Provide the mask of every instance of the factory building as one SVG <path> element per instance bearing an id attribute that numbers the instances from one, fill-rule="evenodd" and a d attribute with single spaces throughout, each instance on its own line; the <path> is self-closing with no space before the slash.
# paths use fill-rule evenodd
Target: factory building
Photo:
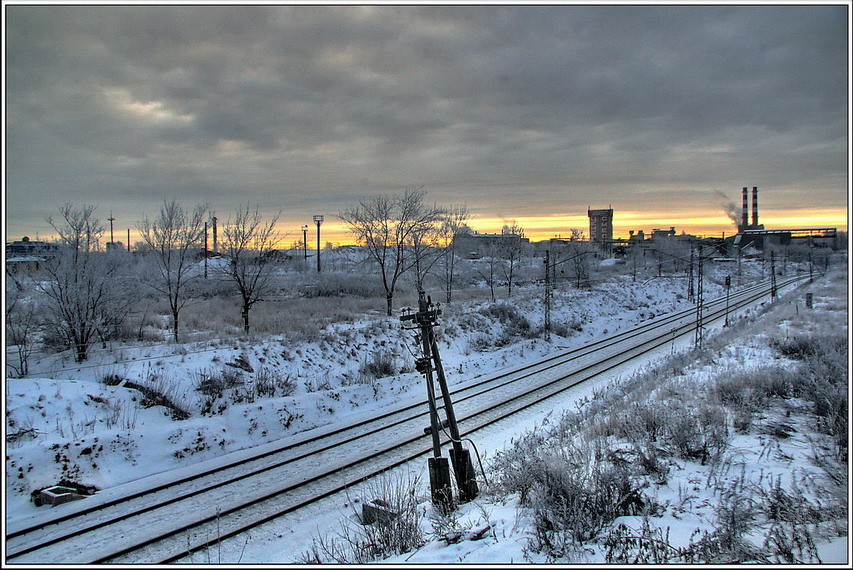
<path id="1" fill-rule="evenodd" d="M 588 209 L 589 225 L 589 241 L 600 244 L 607 244 L 613 240 L 613 208 L 603 209 Z"/>

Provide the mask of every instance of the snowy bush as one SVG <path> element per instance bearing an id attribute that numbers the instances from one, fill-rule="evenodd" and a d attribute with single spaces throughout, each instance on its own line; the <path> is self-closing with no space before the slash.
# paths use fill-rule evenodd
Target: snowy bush
<path id="1" fill-rule="evenodd" d="M 229 368 L 216 369 L 210 368 L 196 372 L 196 377 L 195 390 L 206 396 L 221 397 L 226 390 L 245 383 L 241 372 L 233 367 Z"/>
<path id="2" fill-rule="evenodd" d="M 366 500 L 355 499 L 356 505 L 372 502 L 383 506 L 390 515 L 371 522 L 362 519 L 363 512 L 355 511 L 352 518 L 345 519 L 336 535 L 317 536 L 312 541 L 312 547 L 300 556 L 299 562 L 307 564 L 337 563 L 342 564 L 364 564 L 394 555 L 408 552 L 421 546 L 424 542 L 424 534 L 421 528 L 421 513 L 418 508 L 420 503 L 417 493 L 421 485 L 419 476 L 387 476 L 371 481 L 364 494 Z"/>
<path id="3" fill-rule="evenodd" d="M 313 282 L 302 285 L 300 289 L 300 296 L 308 298 L 322 297 L 320 298 L 351 296 L 366 298 L 377 297 L 384 297 L 384 293 L 375 276 L 355 273 L 323 273 L 315 278 Z"/>
<path id="4" fill-rule="evenodd" d="M 788 339 L 773 341 L 772 346 L 782 353 L 798 361 L 798 365 L 791 377 L 791 387 L 792 395 L 809 401 L 817 418 L 819 430 L 833 437 L 839 458 L 846 460 L 848 449 L 848 349 L 846 333 L 798 336 Z"/>
<path id="5" fill-rule="evenodd" d="M 287 374 L 275 369 L 262 367 L 255 373 L 254 387 L 254 391 L 257 397 L 284 397 L 292 395 L 295 391 L 297 386 L 291 375 Z"/>
<path id="6" fill-rule="evenodd" d="M 373 351 L 370 355 L 366 355 L 362 357 L 359 371 L 360 375 L 368 379 L 373 379 L 391 376 L 397 374 L 399 369 L 397 363 L 398 355 L 392 350 L 385 348 L 380 348 Z"/>

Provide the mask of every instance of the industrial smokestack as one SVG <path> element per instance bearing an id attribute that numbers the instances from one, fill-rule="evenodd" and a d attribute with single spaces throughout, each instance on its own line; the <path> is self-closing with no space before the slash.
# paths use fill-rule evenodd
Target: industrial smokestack
<path id="1" fill-rule="evenodd" d="M 752 225 L 758 227 L 758 194 L 757 196 L 758 189 L 754 185 L 752 192 L 753 201 L 752 206 Z"/>
<path id="2" fill-rule="evenodd" d="M 741 230 L 745 230 L 748 225 L 748 188 L 743 186 L 742 197 L 742 219 Z"/>

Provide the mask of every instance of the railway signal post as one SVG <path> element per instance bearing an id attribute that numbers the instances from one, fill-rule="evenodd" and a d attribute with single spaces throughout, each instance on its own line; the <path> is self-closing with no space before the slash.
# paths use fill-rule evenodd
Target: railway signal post
<path id="1" fill-rule="evenodd" d="M 452 446 L 450 450 L 450 460 L 452 464 L 459 493 L 459 502 L 468 502 L 478 495 L 479 491 L 469 451 L 462 446 L 457 423 L 433 329 L 441 312 L 425 295 L 425 291 L 419 291 L 419 312 L 404 315 L 400 317 L 402 322 L 413 321 L 413 329 L 420 330 L 416 338 L 421 346 L 422 357 L 416 360 L 416 369 L 424 375 L 426 380 L 430 419 L 430 425 L 428 429 L 431 434 L 433 447 L 433 457 L 429 458 L 429 471 L 432 500 L 434 504 L 442 508 L 448 509 L 453 507 L 449 466 L 447 458 L 441 456 L 440 431 L 447 427 Z M 439 385 L 446 419 L 440 422 L 438 415 L 433 374 Z"/>
<path id="2" fill-rule="evenodd" d="M 729 303 L 731 283 L 731 276 L 727 275 L 725 278 L 726 300 L 725 317 L 725 321 L 724 326 L 729 326 Z"/>

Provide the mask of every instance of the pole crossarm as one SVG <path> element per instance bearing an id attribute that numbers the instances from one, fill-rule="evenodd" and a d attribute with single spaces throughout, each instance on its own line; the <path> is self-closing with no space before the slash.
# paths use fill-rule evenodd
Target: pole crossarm
<path id="1" fill-rule="evenodd" d="M 419 293 L 418 311 L 414 313 L 408 312 L 399 317 L 402 323 L 412 322 L 412 326 L 402 326 L 407 330 L 418 330 L 415 341 L 420 344 L 422 356 L 416 359 L 416 370 L 425 376 L 431 425 L 423 431 L 431 435 L 433 444 L 433 455 L 428 462 L 433 503 L 444 509 L 452 508 L 452 497 L 447 459 L 441 456 L 440 432 L 445 428 L 449 429 L 451 442 L 450 457 L 458 489 L 460 502 L 466 502 L 476 498 L 479 492 L 469 452 L 463 446 L 434 331 L 440 311 L 422 289 Z M 435 386 L 436 380 L 439 386 L 445 417 L 443 421 L 439 420 Z"/>

